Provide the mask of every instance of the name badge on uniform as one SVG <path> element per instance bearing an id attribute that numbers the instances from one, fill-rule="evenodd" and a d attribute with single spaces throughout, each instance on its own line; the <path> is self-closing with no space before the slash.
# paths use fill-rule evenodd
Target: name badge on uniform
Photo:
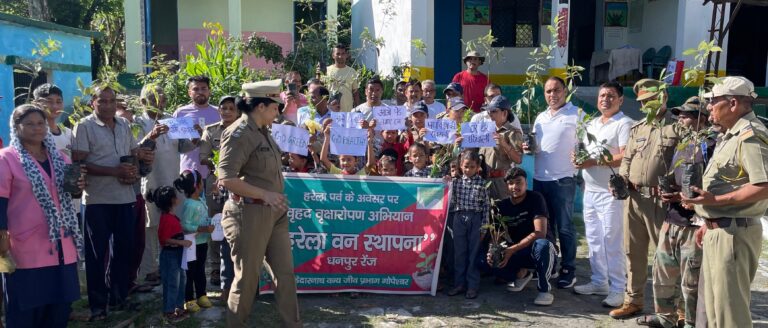
<path id="1" fill-rule="evenodd" d="M 270 147 L 264 146 L 263 147 L 259 147 L 258 150 L 261 152 L 266 152 L 271 150 Z"/>
<path id="2" fill-rule="evenodd" d="M 642 137 L 644 138 L 638 138 L 634 141 L 638 142 L 642 142 L 646 141 L 646 138 Z"/>

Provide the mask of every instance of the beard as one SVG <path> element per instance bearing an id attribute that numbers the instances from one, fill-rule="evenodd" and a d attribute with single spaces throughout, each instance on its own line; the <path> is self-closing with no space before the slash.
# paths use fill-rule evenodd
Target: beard
<path id="1" fill-rule="evenodd" d="M 195 96 L 193 100 L 195 104 L 200 105 L 204 105 L 208 103 L 209 99 L 209 97 L 202 95 L 197 95 L 199 96 Z"/>

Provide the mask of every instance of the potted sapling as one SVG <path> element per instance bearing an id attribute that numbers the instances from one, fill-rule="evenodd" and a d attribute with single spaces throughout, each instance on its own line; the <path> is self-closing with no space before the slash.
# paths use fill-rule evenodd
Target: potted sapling
<path id="1" fill-rule="evenodd" d="M 487 263 L 493 268 L 498 268 L 500 263 L 504 260 L 504 252 L 506 248 L 510 246 L 511 240 L 508 233 L 508 228 L 507 224 L 511 219 L 510 217 L 504 216 L 500 213 L 495 200 L 491 199 L 491 212 L 488 224 L 485 225 L 481 228 L 486 230 L 490 238 L 489 245 L 490 263 Z"/>

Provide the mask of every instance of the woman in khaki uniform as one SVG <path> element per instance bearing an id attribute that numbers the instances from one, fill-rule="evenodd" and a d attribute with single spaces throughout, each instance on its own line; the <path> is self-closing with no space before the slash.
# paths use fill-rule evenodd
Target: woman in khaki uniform
<path id="1" fill-rule="evenodd" d="M 522 132 L 512 126 L 514 117 L 510 110 L 511 105 L 505 96 L 495 96 L 483 109 L 488 111 L 490 118 L 495 122 L 497 130 L 497 146 L 492 148 L 488 147 L 481 148 L 479 152 L 484 156 L 486 164 L 489 170 L 488 175 L 488 179 L 491 183 L 489 194 L 492 199 L 500 200 L 508 197 L 508 189 L 504 177 L 507 171 L 515 164 L 520 164 L 522 161 L 522 153 L 521 149 L 522 137 Z"/>
<path id="2" fill-rule="evenodd" d="M 302 326 L 299 315 L 287 216 L 287 199 L 283 193 L 284 183 L 281 171 L 281 151 L 270 135 L 269 127 L 278 114 L 278 108 L 282 105 L 279 97 L 281 80 L 268 81 L 243 84 L 244 97 L 237 97 L 236 105 L 244 114 L 223 132 L 218 173 L 219 180 L 230 192 L 231 196 L 224 206 L 222 224 L 225 237 L 231 246 L 231 256 L 234 263 L 235 273 L 228 300 L 227 327 L 242 327 L 246 326 L 259 285 L 259 278 L 264 257 L 273 270 L 276 282 L 275 295 L 280 316 L 285 327 L 298 327 Z"/>

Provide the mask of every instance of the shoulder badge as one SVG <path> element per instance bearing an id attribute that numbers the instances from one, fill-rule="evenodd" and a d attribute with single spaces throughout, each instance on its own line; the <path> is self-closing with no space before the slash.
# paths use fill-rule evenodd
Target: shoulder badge
<path id="1" fill-rule="evenodd" d="M 739 131 L 739 140 L 742 141 L 743 141 L 753 136 L 755 133 L 751 125 L 748 125 Z"/>
<path id="2" fill-rule="evenodd" d="M 240 123 L 234 130 L 232 134 L 232 137 L 237 138 L 242 134 L 244 129 L 246 128 L 248 124 L 247 121 L 244 120 L 240 122 Z"/>
<path id="3" fill-rule="evenodd" d="M 636 122 L 631 126 L 631 130 L 632 129 L 636 128 L 645 124 L 645 120 L 640 120 Z"/>

